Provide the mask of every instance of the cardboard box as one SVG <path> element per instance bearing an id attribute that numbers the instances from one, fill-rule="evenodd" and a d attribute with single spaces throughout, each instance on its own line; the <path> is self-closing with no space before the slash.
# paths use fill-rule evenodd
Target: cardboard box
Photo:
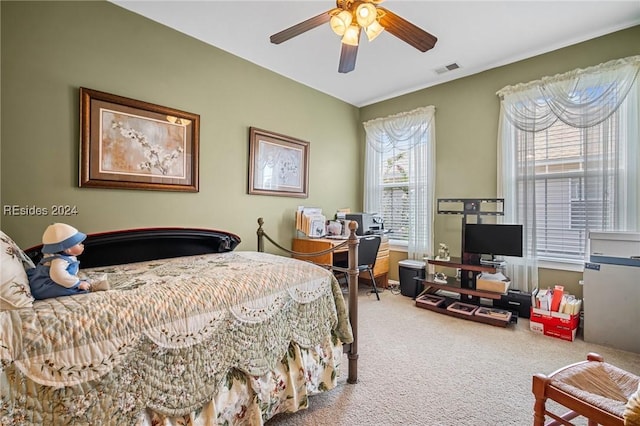
<path id="1" fill-rule="evenodd" d="M 573 315 L 550 311 L 543 310 L 532 307 L 530 315 L 530 330 L 537 333 L 569 341 L 574 341 L 579 323 L 579 314 Z"/>
<path id="2" fill-rule="evenodd" d="M 486 291 L 500 293 L 505 293 L 507 292 L 511 282 L 507 277 L 503 280 L 490 280 L 482 279 L 480 275 L 476 280 L 476 290 Z"/>

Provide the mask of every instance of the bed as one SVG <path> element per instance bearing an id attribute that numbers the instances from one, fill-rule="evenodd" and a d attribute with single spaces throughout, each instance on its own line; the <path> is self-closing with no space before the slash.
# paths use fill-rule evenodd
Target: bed
<path id="1" fill-rule="evenodd" d="M 112 290 L 53 299 L 5 303 L 8 296 L 30 296 L 14 282 L 2 290 L 3 309 L 0 314 L 0 425 L 48 424 L 54 425 L 72 424 L 154 425 L 195 424 L 260 425 L 277 414 L 307 408 L 310 395 L 334 389 L 342 367 L 342 352 L 348 352 L 348 383 L 357 383 L 357 354 L 356 333 L 357 297 L 349 297 L 349 312 L 339 285 L 331 271 L 309 262 L 264 252 L 265 232 L 259 219 L 258 251 L 235 251 L 241 239 L 232 233 L 206 229 L 182 228 L 137 229 L 88 235 L 81 260 L 81 273 L 90 278 L 107 274 Z M 3 283 L 6 255 L 26 267 L 40 258 L 39 246 L 23 252 L 3 233 Z M 349 268 L 350 296 L 356 294 L 357 270 L 353 261 Z M 347 243 L 351 258 L 357 259 L 357 240 L 354 229 Z"/>

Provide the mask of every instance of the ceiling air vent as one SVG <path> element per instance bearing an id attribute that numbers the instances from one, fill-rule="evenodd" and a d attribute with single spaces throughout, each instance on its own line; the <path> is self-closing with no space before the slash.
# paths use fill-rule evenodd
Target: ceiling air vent
<path id="1" fill-rule="evenodd" d="M 457 63 L 454 63 L 438 68 L 435 70 L 437 74 L 442 74 L 460 68 L 460 67 Z"/>

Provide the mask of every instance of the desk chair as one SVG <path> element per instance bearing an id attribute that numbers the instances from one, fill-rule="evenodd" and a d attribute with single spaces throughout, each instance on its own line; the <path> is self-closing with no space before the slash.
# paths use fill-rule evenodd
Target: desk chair
<path id="1" fill-rule="evenodd" d="M 367 270 L 370 276 L 373 288 L 372 292 L 376 294 L 377 299 L 380 300 L 379 294 L 373 273 L 373 271 L 381 242 L 381 238 L 378 236 L 365 236 L 360 238 L 358 249 L 358 263 L 357 268 L 361 274 L 362 273 Z M 336 260 L 333 265 L 342 269 L 342 270 L 334 270 L 334 274 L 343 274 L 346 279 L 348 274 L 343 270 L 349 267 L 347 261 L 341 260 Z"/>

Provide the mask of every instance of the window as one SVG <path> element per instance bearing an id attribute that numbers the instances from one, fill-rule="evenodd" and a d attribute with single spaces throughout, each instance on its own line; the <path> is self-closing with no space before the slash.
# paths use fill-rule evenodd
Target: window
<path id="1" fill-rule="evenodd" d="M 410 259 L 421 259 L 432 253 L 433 215 L 434 205 L 435 149 L 433 116 L 435 112 L 434 107 L 425 107 L 413 111 L 379 119 L 372 120 L 365 123 L 366 138 L 365 184 L 364 205 L 365 211 L 378 213 L 383 217 L 385 230 L 389 232 L 390 243 L 407 247 Z"/>
<path id="2" fill-rule="evenodd" d="M 526 258 L 553 262 L 582 264 L 587 257 L 588 231 L 638 231 L 640 224 L 640 179 L 638 169 L 640 162 L 638 100 L 640 96 L 637 76 L 640 69 L 640 56 L 622 59 L 525 84 L 505 88 L 497 93 L 502 99 L 499 141 L 500 167 L 499 195 L 505 198 L 505 221 L 524 224 Z"/>
<path id="3" fill-rule="evenodd" d="M 614 140 L 618 139 L 616 128 L 617 114 L 610 118 L 611 127 L 602 124 L 586 129 L 578 129 L 558 121 L 546 130 L 534 133 L 533 139 L 535 195 L 536 223 L 535 228 L 537 257 L 547 260 L 562 259 L 581 262 L 585 259 L 588 231 L 599 231 L 617 228 L 614 213 L 621 202 L 617 200 L 615 186 L 617 172 L 615 159 L 619 156 L 617 144 L 606 144 L 602 139 L 603 135 Z M 525 194 L 526 183 L 523 175 L 519 175 L 519 194 Z M 529 160 L 523 155 L 517 155 L 517 159 Z M 516 168 L 524 168 L 527 164 L 517 164 Z M 525 198 L 521 195 L 518 200 L 522 204 Z M 519 147 L 524 147 L 525 143 L 518 143 Z M 588 162 L 593 163 L 593 167 L 589 167 Z M 606 132 L 603 127 L 610 127 Z"/>
<path id="4" fill-rule="evenodd" d="M 395 148 L 383 154 L 380 186 L 382 190 L 382 195 L 380 213 L 384 219 L 385 229 L 391 231 L 391 239 L 396 240 L 396 244 L 407 244 L 409 235 L 409 222 L 410 214 L 409 191 L 408 157 L 407 152 L 398 152 Z"/>

